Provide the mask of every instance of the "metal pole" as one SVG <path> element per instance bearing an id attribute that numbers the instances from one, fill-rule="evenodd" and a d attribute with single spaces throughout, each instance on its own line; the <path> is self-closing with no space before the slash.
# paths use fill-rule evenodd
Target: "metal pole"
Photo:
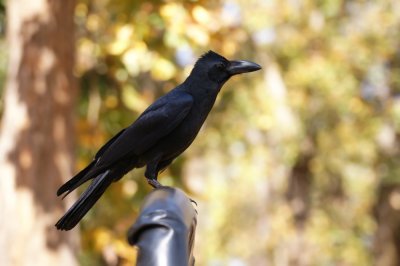
<path id="1" fill-rule="evenodd" d="M 168 187 L 164 187 L 153 190 L 146 198 L 138 218 L 134 224 L 129 230 L 128 235 L 128 244 L 137 246 L 139 249 L 137 261 L 137 266 L 181 266 L 194 265 L 193 249 L 195 232 L 197 221 L 197 213 L 192 204 L 190 199 L 179 189 Z"/>

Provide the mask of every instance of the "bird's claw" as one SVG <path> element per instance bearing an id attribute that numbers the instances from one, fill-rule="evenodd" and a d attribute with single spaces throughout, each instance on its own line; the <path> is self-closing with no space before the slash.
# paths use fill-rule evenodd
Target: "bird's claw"
<path id="1" fill-rule="evenodd" d="M 147 179 L 148 184 L 150 185 L 155 189 L 163 187 L 157 180 L 153 179 Z"/>
<path id="2" fill-rule="evenodd" d="M 155 190 L 156 189 L 163 187 L 164 186 L 155 179 L 147 179 L 148 184 L 152 186 Z M 189 197 L 190 202 L 194 204 L 197 208 L 198 205 L 196 201 L 190 198 Z M 197 209 L 196 212 L 197 214 Z"/>
<path id="3" fill-rule="evenodd" d="M 197 202 L 194 200 L 190 198 L 189 197 L 190 202 L 196 204 L 194 205 L 198 206 Z"/>

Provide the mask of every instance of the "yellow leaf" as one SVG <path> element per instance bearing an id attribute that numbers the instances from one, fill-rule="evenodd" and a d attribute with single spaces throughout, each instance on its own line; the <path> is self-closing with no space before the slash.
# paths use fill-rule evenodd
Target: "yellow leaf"
<path id="1" fill-rule="evenodd" d="M 174 65 L 169 61 L 164 58 L 160 57 L 155 60 L 155 61 L 153 66 L 151 70 L 151 74 L 154 79 L 161 80 L 167 80 L 173 78 L 176 73 L 176 69 Z"/>
<path id="2" fill-rule="evenodd" d="M 95 247 L 97 250 L 101 250 L 107 245 L 111 242 L 112 237 L 109 231 L 105 229 L 99 228 L 100 229 L 96 229 L 94 233 L 95 243 Z"/>
<path id="3" fill-rule="evenodd" d="M 95 14 L 91 14 L 90 16 L 89 14 L 87 21 L 86 26 L 89 31 L 95 31 L 99 30 L 101 22 L 101 18 L 97 15 Z"/>
<path id="4" fill-rule="evenodd" d="M 148 103 L 142 99 L 139 93 L 135 90 L 133 86 L 129 85 L 125 85 L 122 89 L 122 100 L 125 106 L 134 111 L 138 112 L 142 112 L 148 105 Z"/>
<path id="5" fill-rule="evenodd" d="M 104 103 L 105 105 L 108 109 L 112 109 L 116 107 L 117 107 L 118 103 L 118 100 L 116 96 L 114 95 L 108 95 L 106 98 Z"/>
<path id="6" fill-rule="evenodd" d="M 143 42 L 136 42 L 133 47 L 128 50 L 124 53 L 122 57 L 122 61 L 130 75 L 134 76 L 138 74 L 139 74 L 139 72 L 149 71 L 153 63 L 153 54 L 149 51 L 148 50 L 147 45 Z"/>
<path id="7" fill-rule="evenodd" d="M 211 19 L 211 17 L 208 11 L 204 8 L 198 5 L 193 8 L 192 13 L 194 20 L 200 24 L 201 24 L 205 25 L 209 23 Z"/>
<path id="8" fill-rule="evenodd" d="M 204 46 L 208 45 L 209 41 L 209 35 L 206 29 L 200 26 L 200 25 L 193 24 L 187 26 L 187 29 L 186 33 L 188 37 L 198 44 Z"/>
<path id="9" fill-rule="evenodd" d="M 133 26 L 128 24 L 127 24 L 117 28 L 116 33 L 116 37 L 115 41 L 111 43 L 108 47 L 108 50 L 110 54 L 115 55 L 119 55 L 121 54 L 128 48 L 132 41 L 131 38 L 133 34 L 134 30 Z"/>

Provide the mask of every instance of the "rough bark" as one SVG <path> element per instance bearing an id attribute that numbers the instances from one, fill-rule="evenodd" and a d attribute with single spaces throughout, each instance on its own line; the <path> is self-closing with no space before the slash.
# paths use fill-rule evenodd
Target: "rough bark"
<path id="1" fill-rule="evenodd" d="M 377 229 L 375 233 L 374 245 L 375 265 L 380 266 L 395 266 L 400 265 L 400 185 L 396 184 L 386 184 L 379 187 L 378 198 L 374 210 L 374 215 L 377 222 Z"/>
<path id="2" fill-rule="evenodd" d="M 7 4 L 7 36 L 9 47 L 9 62 L 6 88 L 4 98 L 5 106 L 0 135 L 0 250 L 2 265 L 77 265 L 72 247 L 76 244 L 76 233 L 62 233 L 55 230 L 54 224 L 65 209 L 68 202 L 57 199 L 55 194 L 57 187 L 72 175 L 73 149 L 73 109 L 76 90 L 73 74 L 74 52 L 74 26 L 73 21 L 74 1 L 41 0 L 10 0 Z"/>
<path id="3" fill-rule="evenodd" d="M 308 155 L 302 155 L 293 167 L 291 176 L 289 180 L 289 184 L 287 194 L 287 198 L 292 209 L 295 223 L 298 229 L 302 229 L 309 215 L 310 207 L 311 176 L 311 173 L 309 167 L 310 161 L 312 157 Z"/>
<path id="4" fill-rule="evenodd" d="M 296 234 L 292 241 L 288 246 L 290 252 L 289 261 L 289 265 L 294 266 L 310 265 L 309 256 L 307 253 L 307 243 L 304 237 L 304 228 L 309 216 L 311 205 L 310 193 L 312 184 L 310 168 L 309 167 L 310 161 L 312 157 L 310 155 L 303 153 L 294 165 L 289 181 L 288 188 L 286 196 L 289 204 L 292 210 L 294 222 L 296 229 Z"/>

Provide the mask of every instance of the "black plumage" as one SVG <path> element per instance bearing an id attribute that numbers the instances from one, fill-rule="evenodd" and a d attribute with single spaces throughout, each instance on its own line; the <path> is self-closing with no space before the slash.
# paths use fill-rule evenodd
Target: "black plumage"
<path id="1" fill-rule="evenodd" d="M 261 69 L 259 65 L 246 61 L 230 61 L 213 51 L 209 51 L 199 58 L 187 79 L 181 84 L 157 100 L 151 105 L 128 127 L 120 132 L 106 143 L 97 153 L 94 159 L 88 166 L 59 188 L 57 195 L 67 195 L 88 180 L 94 179 L 91 184 L 75 203 L 56 224 L 57 229 L 64 230 L 70 230 L 77 224 L 100 197 L 111 183 L 119 180 L 128 172 L 134 168 L 146 167 L 145 175 L 149 184 L 156 188 L 162 185 L 157 180 L 158 173 L 165 168 L 178 156 L 189 147 L 195 138 L 208 115 L 222 86 L 231 76 L 242 73 L 255 71 Z"/>

